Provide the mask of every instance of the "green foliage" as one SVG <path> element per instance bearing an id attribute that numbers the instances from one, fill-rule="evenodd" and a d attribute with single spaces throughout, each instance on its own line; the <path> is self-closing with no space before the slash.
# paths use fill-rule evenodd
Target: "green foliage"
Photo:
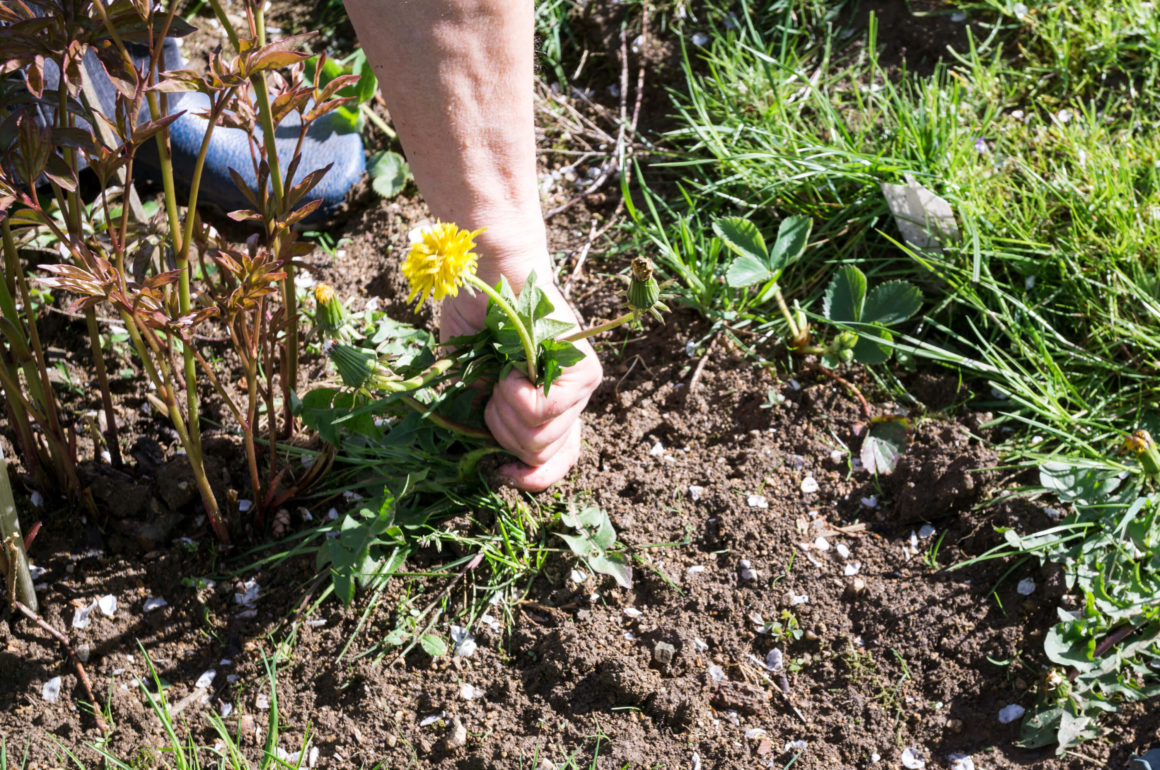
<path id="1" fill-rule="evenodd" d="M 632 569 L 623 553 L 616 549 L 616 533 L 606 513 L 596 505 L 590 504 L 583 505 L 575 501 L 569 501 L 567 510 L 561 516 L 561 523 L 574 530 L 575 534 L 555 533 L 567 543 L 573 553 L 585 562 L 592 571 L 610 576 L 623 588 L 630 588 L 632 581 Z"/>
<path id="2" fill-rule="evenodd" d="M 383 198 L 389 199 L 395 197 L 401 193 L 411 178 L 411 171 L 403 156 L 393 151 L 378 151 L 367 160 L 367 172 L 374 190 Z"/>
<path id="3" fill-rule="evenodd" d="M 361 506 L 342 517 L 335 536 L 326 538 L 317 553 L 316 564 L 318 569 L 328 568 L 331 575 L 335 594 L 347 605 L 353 600 L 356 586 L 365 588 L 391 576 L 402 564 L 408 552 L 401 528 L 394 521 L 394 499 L 386 493 L 376 506 Z"/>
<path id="4" fill-rule="evenodd" d="M 857 266 L 847 265 L 838 271 L 831 280 L 824 297 L 823 314 L 832 324 L 852 331 L 857 335 L 852 346 L 853 360 L 865 364 L 886 363 L 893 351 L 893 336 L 886 327 L 898 324 L 910 318 L 922 306 L 922 294 L 915 286 L 903 281 L 892 281 L 876 286 L 867 294 L 868 282 L 864 273 Z M 823 362 L 830 366 L 836 365 L 840 358 L 831 354 Z"/>
<path id="5" fill-rule="evenodd" d="M 532 273 L 528 277 L 524 288 L 517 299 L 506 278 L 502 278 L 496 288 L 497 292 L 516 313 L 520 321 L 530 332 L 537 351 L 537 382 L 547 394 L 563 369 L 582 361 L 583 353 L 571 343 L 557 338 L 573 329 L 575 325 L 549 317 L 555 308 L 544 292 L 534 284 L 536 274 Z M 446 343 L 456 349 L 456 358 L 471 368 L 498 366 L 498 377 L 505 377 L 513 370 L 526 372 L 528 358 L 519 333 L 513 321 L 495 301 L 489 303 L 483 329 L 475 334 L 453 338 Z"/>
<path id="6" fill-rule="evenodd" d="M 895 469 L 909 439 L 910 425 L 906 417 L 878 417 L 871 421 L 861 448 L 860 455 L 864 468 L 872 474 L 889 474 Z"/>
<path id="7" fill-rule="evenodd" d="M 785 268 L 800 257 L 805 248 L 812 225 L 810 218 L 802 216 L 793 216 L 782 221 L 772 251 L 767 250 L 764 239 L 755 225 L 745 218 L 729 217 L 716 220 L 713 224 L 713 230 L 737 256 L 726 271 L 726 281 L 732 288 L 743 288 L 762 282 L 777 281 Z"/>
<path id="8" fill-rule="evenodd" d="M 340 77 L 353 75 L 353 82 L 337 90 L 337 96 L 351 100 L 337 108 L 337 112 L 343 116 L 351 129 L 360 130 L 363 124 L 361 106 L 373 99 L 377 91 L 377 80 L 362 48 L 339 60 L 323 56 L 317 56 L 307 59 L 305 63 L 306 77 L 313 81 L 317 74 L 319 87 L 323 87 Z"/>

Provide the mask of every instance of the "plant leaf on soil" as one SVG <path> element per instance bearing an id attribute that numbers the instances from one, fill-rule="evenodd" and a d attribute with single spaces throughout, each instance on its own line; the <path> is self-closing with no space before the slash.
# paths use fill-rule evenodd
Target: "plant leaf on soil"
<path id="1" fill-rule="evenodd" d="M 389 151 L 380 151 L 371 156 L 367 163 L 367 173 L 371 181 L 372 188 L 383 198 L 390 199 L 402 192 L 411 176 L 411 170 L 402 155 Z"/>
<path id="2" fill-rule="evenodd" d="M 867 288 L 867 280 L 865 275 L 857 266 L 847 265 L 835 274 L 826 291 L 823 302 L 823 313 L 828 320 L 837 323 L 855 323 L 862 320 L 862 314 Z"/>
<path id="3" fill-rule="evenodd" d="M 889 474 L 895 469 L 904 449 L 909 436 L 910 429 L 909 420 L 901 417 L 888 417 L 886 418 L 877 418 L 871 422 L 867 435 L 862 444 L 860 456 L 865 469 L 873 474 Z"/>

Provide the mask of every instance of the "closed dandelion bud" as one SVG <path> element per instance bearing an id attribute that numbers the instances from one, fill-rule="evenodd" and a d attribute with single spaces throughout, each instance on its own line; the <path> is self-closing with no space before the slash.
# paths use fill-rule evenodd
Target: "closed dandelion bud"
<path id="1" fill-rule="evenodd" d="M 371 385 L 378 369 L 378 359 L 374 353 L 366 349 L 342 343 L 331 343 L 323 347 L 324 351 L 334 364 L 344 384 L 353 388 L 363 388 Z"/>
<path id="2" fill-rule="evenodd" d="M 632 310 L 641 312 L 650 310 L 658 303 L 660 296 L 660 287 L 653 274 L 653 265 L 650 259 L 639 257 L 632 261 L 632 277 L 629 284 L 627 295 L 628 304 Z"/>
<path id="3" fill-rule="evenodd" d="M 840 351 L 851 351 L 856 344 L 858 339 L 857 334 L 849 331 L 845 331 L 838 334 L 834 342 L 834 348 Z"/>
<path id="4" fill-rule="evenodd" d="M 316 304 L 316 323 L 321 330 L 330 333 L 337 332 L 343 325 L 345 321 L 345 311 L 333 288 L 326 284 L 318 284 L 314 291 L 314 297 Z"/>
<path id="5" fill-rule="evenodd" d="M 1134 433 L 1125 440 L 1124 450 L 1134 453 L 1140 463 L 1142 469 L 1147 476 L 1154 479 L 1160 478 L 1160 450 L 1158 450 L 1155 442 L 1148 431 L 1141 429 Z"/>

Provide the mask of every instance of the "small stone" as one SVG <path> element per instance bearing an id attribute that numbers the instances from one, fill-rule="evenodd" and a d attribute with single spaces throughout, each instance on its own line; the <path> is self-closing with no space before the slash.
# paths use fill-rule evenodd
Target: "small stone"
<path id="1" fill-rule="evenodd" d="M 747 505 L 752 508 L 767 509 L 769 506 L 765 496 L 755 494 L 747 496 Z"/>
<path id="2" fill-rule="evenodd" d="M 142 607 L 142 612 L 148 613 L 160 608 L 167 606 L 167 601 L 161 597 L 150 597 L 145 600 Z"/>
<path id="3" fill-rule="evenodd" d="M 839 543 L 835 545 L 835 550 L 839 557 L 844 560 L 849 558 L 851 552 L 845 544 Z"/>
<path id="4" fill-rule="evenodd" d="M 46 681 L 42 688 L 42 698 L 49 703 L 55 703 L 58 701 L 62 683 L 62 679 L 59 675 Z"/>
<path id="5" fill-rule="evenodd" d="M 676 651 L 675 647 L 671 644 L 664 642 L 659 642 L 655 645 L 653 657 L 656 663 L 663 667 L 669 666 L 674 658 Z"/>
<path id="6" fill-rule="evenodd" d="M 649 452 L 649 456 L 658 457 L 664 455 L 665 449 L 662 443 L 658 441 L 652 447 Z"/>
<path id="7" fill-rule="evenodd" d="M 774 648 L 768 652 L 765 660 L 765 664 L 768 671 L 775 674 L 780 673 L 784 671 L 784 657 L 782 653 L 779 649 Z"/>
<path id="8" fill-rule="evenodd" d="M 452 751 L 462 747 L 467 743 L 467 731 L 461 720 L 457 717 L 453 717 L 449 728 L 444 740 L 444 746 L 448 751 Z"/>
<path id="9" fill-rule="evenodd" d="M 791 596 L 790 602 L 791 606 L 795 606 L 809 603 L 809 599 L 808 595 L 804 594 L 796 594 Z"/>
<path id="10" fill-rule="evenodd" d="M 90 616 L 92 612 L 97 606 L 95 602 L 82 608 L 75 609 L 72 624 L 73 629 L 83 629 L 88 627 L 91 621 Z"/>
<path id="11" fill-rule="evenodd" d="M 860 562 L 854 561 L 856 562 L 851 562 L 845 565 L 843 570 L 845 577 L 851 577 L 857 575 L 860 571 L 862 566 Z"/>
<path id="12" fill-rule="evenodd" d="M 690 485 L 688 489 L 689 495 L 694 502 L 700 500 L 704 493 L 704 487 L 696 485 Z"/>
<path id="13" fill-rule="evenodd" d="M 1016 588 L 1017 593 L 1022 596 L 1029 596 L 1035 592 L 1036 586 L 1035 581 L 1031 578 L 1025 578 L 1020 580 Z"/>
<path id="14" fill-rule="evenodd" d="M 959 734 L 963 731 L 964 723 L 959 719 L 955 718 L 947 719 L 946 725 L 948 729 L 957 734 Z"/>
<path id="15" fill-rule="evenodd" d="M 920 539 L 927 539 L 933 536 L 936 532 L 935 528 L 927 523 L 920 528 L 917 534 Z"/>
<path id="16" fill-rule="evenodd" d="M 824 552 L 828 551 L 831 547 L 829 542 L 826 538 L 818 536 L 820 537 L 816 538 L 813 545 L 818 550 Z"/>
<path id="17" fill-rule="evenodd" d="M 201 675 L 196 681 L 194 686 L 198 689 L 208 689 L 212 684 L 216 675 L 216 671 L 211 669 L 201 674 Z"/>
<path id="18" fill-rule="evenodd" d="M 920 770 L 926 766 L 925 760 L 922 756 L 918 749 L 910 747 L 903 750 L 901 757 L 901 762 L 904 768 L 911 770 Z"/>
<path id="19" fill-rule="evenodd" d="M 639 609 L 632 607 L 628 607 L 623 610 L 624 614 L 628 616 L 633 618 L 637 618 L 641 617 L 643 613 Z"/>
<path id="20" fill-rule="evenodd" d="M 971 757 L 967 755 L 959 753 L 953 753 L 948 756 L 949 770 L 975 770 L 975 766 Z"/>
<path id="21" fill-rule="evenodd" d="M 117 598 L 113 595 L 109 594 L 101 597 L 97 600 L 97 604 L 102 614 L 110 618 L 114 616 L 117 608 Z"/>
<path id="22" fill-rule="evenodd" d="M 800 489 L 803 493 L 808 494 L 816 493 L 819 489 L 819 483 L 812 477 L 807 477 L 801 481 Z"/>
<path id="23" fill-rule="evenodd" d="M 76 653 L 78 660 L 82 663 L 88 663 L 91 653 L 91 648 L 89 644 L 85 643 L 86 644 L 79 645 L 76 649 Z"/>
<path id="24" fill-rule="evenodd" d="M 1025 708 L 1018 704 L 1010 704 L 999 711 L 998 719 L 1001 724 L 1008 724 L 1013 722 L 1022 718 L 1025 713 Z"/>
<path id="25" fill-rule="evenodd" d="M 476 698 L 482 694 L 479 690 L 469 683 L 464 683 L 460 685 L 459 696 L 465 700 L 471 700 Z"/>

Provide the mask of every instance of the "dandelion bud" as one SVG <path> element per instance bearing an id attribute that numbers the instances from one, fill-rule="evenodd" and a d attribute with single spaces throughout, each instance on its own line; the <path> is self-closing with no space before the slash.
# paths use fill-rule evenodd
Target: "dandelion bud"
<path id="1" fill-rule="evenodd" d="M 1160 453 L 1153 438 L 1147 430 L 1140 429 L 1125 439 L 1123 447 L 1124 451 L 1131 452 L 1135 454 L 1145 474 L 1150 478 L 1155 479 L 1160 478 Z"/>
<path id="2" fill-rule="evenodd" d="M 852 350 L 857 343 L 858 337 L 855 332 L 845 331 L 838 334 L 834 340 L 833 347 L 839 351 L 850 351 L 852 354 Z M 844 360 L 850 360 L 848 357 Z"/>
<path id="3" fill-rule="evenodd" d="M 314 297 L 316 304 L 316 313 L 315 320 L 318 327 L 324 332 L 330 334 L 336 333 L 345 324 L 345 311 L 333 288 L 326 284 L 318 284 L 314 290 Z"/>
<path id="4" fill-rule="evenodd" d="M 334 364 L 344 384 L 353 388 L 363 388 L 368 386 L 377 373 L 378 367 L 378 358 L 373 352 L 366 349 L 342 343 L 328 343 L 323 349 Z"/>
<path id="5" fill-rule="evenodd" d="M 632 278 L 629 284 L 627 295 L 628 304 L 635 311 L 642 312 L 651 310 L 658 302 L 660 295 L 660 288 L 653 274 L 653 265 L 650 259 L 639 257 L 632 261 Z"/>

